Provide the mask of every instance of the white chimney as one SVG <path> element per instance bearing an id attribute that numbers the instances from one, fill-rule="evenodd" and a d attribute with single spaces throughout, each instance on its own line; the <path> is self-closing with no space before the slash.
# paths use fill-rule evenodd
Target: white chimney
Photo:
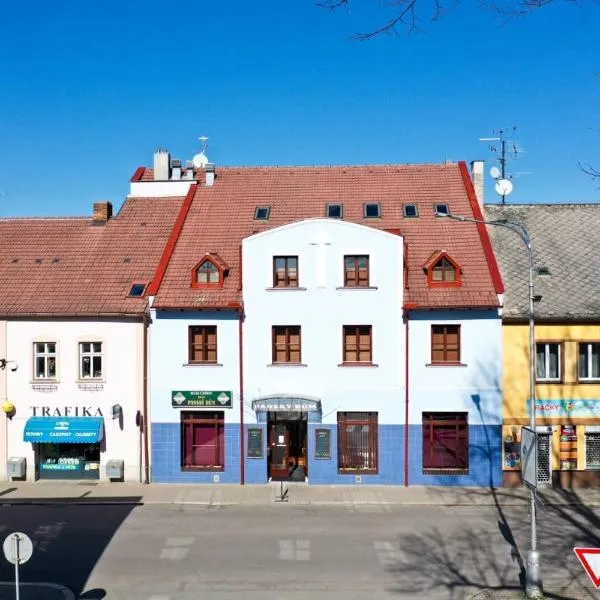
<path id="1" fill-rule="evenodd" d="M 170 174 L 170 155 L 167 149 L 158 148 L 154 155 L 154 161 L 153 165 L 154 169 L 154 181 L 168 181 Z"/>
<path id="2" fill-rule="evenodd" d="M 471 162 L 471 172 L 472 180 L 477 199 L 482 208 L 484 204 L 484 160 L 475 160 Z"/>
<path id="3" fill-rule="evenodd" d="M 215 163 L 207 163 L 205 167 L 205 183 L 206 187 L 213 186 L 215 179 Z"/>
<path id="4" fill-rule="evenodd" d="M 171 164 L 171 179 L 174 180 L 180 180 L 182 176 L 181 160 L 177 159 L 172 159 Z"/>

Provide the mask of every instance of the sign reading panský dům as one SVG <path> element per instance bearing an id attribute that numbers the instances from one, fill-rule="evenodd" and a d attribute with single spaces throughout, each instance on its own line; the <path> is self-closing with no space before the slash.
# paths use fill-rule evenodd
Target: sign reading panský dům
<path id="1" fill-rule="evenodd" d="M 214 391 L 188 390 L 186 391 L 172 391 L 172 406 L 176 408 L 187 408 L 191 407 L 198 408 L 232 408 L 232 391 Z"/>

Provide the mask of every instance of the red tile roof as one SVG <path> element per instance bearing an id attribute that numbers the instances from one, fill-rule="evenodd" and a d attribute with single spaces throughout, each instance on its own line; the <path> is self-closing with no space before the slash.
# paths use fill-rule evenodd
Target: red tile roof
<path id="1" fill-rule="evenodd" d="M 408 277 L 405 301 L 420 308 L 477 307 L 498 307 L 497 294 L 504 290 L 485 227 L 470 223 L 461 223 L 435 216 L 434 203 L 447 203 L 454 214 L 482 218 L 465 163 L 458 164 L 312 167 L 218 167 L 214 186 L 204 187 L 201 178 L 181 212 L 185 214 L 176 238 L 164 254 L 152 293 L 156 295 L 154 306 L 158 308 L 201 308 L 234 306 L 242 302 L 240 274 L 240 247 L 243 239 L 256 233 L 308 218 L 325 217 L 327 203 L 342 203 L 344 220 L 380 229 L 393 230 L 404 236 L 407 250 Z M 463 268 L 462 287 L 429 289 L 423 265 L 435 250 L 444 248 Z M 222 289 L 198 289 L 191 288 L 190 271 L 207 252 L 215 252 L 231 267 Z M 363 218 L 364 203 L 380 202 L 382 218 Z M 418 204 L 419 218 L 403 218 L 403 203 Z M 270 206 L 269 220 L 261 221 L 253 219 L 257 206 Z M 137 177 L 147 178 L 148 169 Z"/>
<path id="2" fill-rule="evenodd" d="M 147 298 L 127 297 L 132 283 L 149 282 L 153 275 L 176 217 L 180 210 L 184 198 L 128 198 L 118 214 L 104 225 L 94 224 L 91 218 L 16 218 L 0 219 L 0 316 L 49 315 L 139 315 L 147 309 Z"/>

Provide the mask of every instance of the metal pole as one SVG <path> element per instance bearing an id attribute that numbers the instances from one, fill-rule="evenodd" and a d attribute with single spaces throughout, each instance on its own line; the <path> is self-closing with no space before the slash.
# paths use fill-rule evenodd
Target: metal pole
<path id="1" fill-rule="evenodd" d="M 530 428 L 536 432 L 536 400 L 535 387 L 536 365 L 535 338 L 534 311 L 534 274 L 532 245 L 528 234 L 523 231 L 522 236 L 527 246 L 529 262 L 529 342 L 530 364 Z M 530 487 L 531 536 L 530 549 L 527 555 L 526 566 L 526 597 L 534 599 L 543 597 L 539 555 L 537 548 L 536 501 L 536 489 Z M 536 467 L 538 462 L 537 449 L 537 434 L 536 436 L 535 455 Z"/>
<path id="2" fill-rule="evenodd" d="M 15 533 L 14 540 L 15 538 L 16 550 L 15 573 L 15 594 L 16 600 L 20 600 L 20 594 L 19 573 L 20 553 L 19 546 L 20 540 L 19 536 Z"/>

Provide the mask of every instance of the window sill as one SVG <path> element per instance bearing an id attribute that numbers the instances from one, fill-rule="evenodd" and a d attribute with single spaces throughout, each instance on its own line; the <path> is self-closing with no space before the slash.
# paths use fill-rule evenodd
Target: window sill
<path id="1" fill-rule="evenodd" d="M 379 366 L 378 364 L 370 362 L 360 362 L 356 361 L 358 362 L 344 362 L 337 365 L 339 367 L 371 367 L 378 368 Z"/>
<path id="2" fill-rule="evenodd" d="M 266 365 L 268 367 L 307 367 L 308 365 L 303 363 L 289 362 L 279 362 L 275 363 L 271 363 Z"/>
<path id="3" fill-rule="evenodd" d="M 553 384 L 561 384 L 563 383 L 562 379 L 536 379 L 536 385 Z"/>
<path id="4" fill-rule="evenodd" d="M 600 384 L 600 378 L 590 378 L 586 379 L 580 379 L 578 380 L 578 384 Z"/>
<path id="5" fill-rule="evenodd" d="M 445 469 L 443 468 L 423 468 L 423 475 L 469 475 L 469 469 L 462 469 L 458 468 L 454 469 L 450 468 Z"/>
<path id="6" fill-rule="evenodd" d="M 88 378 L 86 379 L 77 379 L 76 382 L 78 385 L 85 384 L 103 384 L 107 381 L 103 378 Z"/>
<path id="7" fill-rule="evenodd" d="M 361 291 L 359 290 L 371 291 L 378 290 L 378 286 L 342 286 L 340 287 L 336 287 L 336 290 L 344 290 Z"/>
<path id="8" fill-rule="evenodd" d="M 31 386 L 32 385 L 54 385 L 60 383 L 60 379 L 52 379 L 46 378 L 48 379 L 35 379 L 30 381 Z"/>
<path id="9" fill-rule="evenodd" d="M 200 362 L 198 363 L 183 363 L 182 366 L 187 368 L 188 367 L 222 367 L 223 365 L 222 363 L 210 362 Z"/>
<path id="10" fill-rule="evenodd" d="M 464 363 L 458 362 L 437 362 L 433 363 L 428 363 L 424 366 L 429 367 L 467 367 L 468 365 Z"/>
<path id="11" fill-rule="evenodd" d="M 338 474 L 343 475 L 377 475 L 379 470 L 374 469 L 338 469 Z"/>
<path id="12" fill-rule="evenodd" d="M 305 287 L 294 287 L 290 286 L 288 287 L 271 287 L 265 288 L 265 291 L 285 291 L 289 292 L 298 291 L 305 291 L 308 289 Z"/>

